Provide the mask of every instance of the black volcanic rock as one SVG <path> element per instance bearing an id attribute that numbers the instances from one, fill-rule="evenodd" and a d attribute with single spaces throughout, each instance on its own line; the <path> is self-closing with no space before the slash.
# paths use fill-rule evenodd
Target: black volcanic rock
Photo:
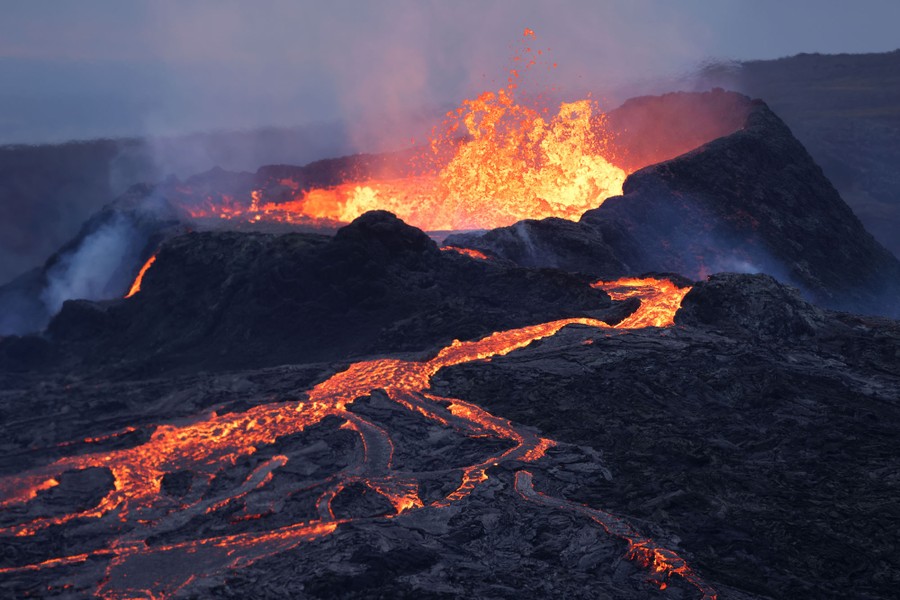
<path id="1" fill-rule="evenodd" d="M 41 331 L 59 309 L 64 299 L 75 298 L 105 299 L 124 296 L 134 278 L 134 272 L 165 239 L 186 230 L 180 219 L 181 215 L 151 185 L 134 187 L 86 221 L 78 234 L 49 258 L 41 268 L 30 271 L 0 287 L 0 335 L 21 334 Z"/>
<path id="2" fill-rule="evenodd" d="M 348 259 L 368 261 L 374 264 L 392 261 L 424 267 L 438 258 L 441 253 L 434 241 L 422 231 L 406 224 L 391 213 L 384 211 L 371 211 L 361 216 L 345 227 L 337 231 L 322 260 L 339 261 Z"/>
<path id="3" fill-rule="evenodd" d="M 551 339 L 488 363 L 454 366 L 439 373 L 435 386 L 437 393 L 466 399 L 513 420 L 534 425 L 555 439 L 601 450 L 611 475 L 573 484 L 568 499 L 661 525 L 663 534 L 676 538 L 699 571 L 718 581 L 766 598 L 883 599 L 895 597 L 900 575 L 897 559 L 900 477 L 900 325 L 897 321 L 822 311 L 803 302 L 795 291 L 760 275 L 722 275 L 696 286 L 686 297 L 675 328 L 609 335 L 586 328 L 569 328 Z"/>
<path id="4" fill-rule="evenodd" d="M 552 270 L 529 270 L 499 261 L 479 261 L 450 252 L 442 252 L 428 236 L 386 212 L 370 212 L 330 237 L 310 234 L 275 235 L 225 232 L 192 233 L 166 242 L 144 278 L 141 292 L 130 299 L 107 302 L 68 301 L 46 330 L 49 338 L 70 356 L 79 356 L 94 366 L 123 360 L 167 369 L 189 364 L 191 369 L 266 365 L 308 361 L 339 360 L 370 353 L 424 350 L 436 344 L 477 337 L 501 329 L 570 316 L 602 316 L 611 303 L 604 292 L 591 288 L 587 279 Z M 610 320 L 620 319 L 635 306 L 608 311 Z"/>
<path id="5" fill-rule="evenodd" d="M 744 333 L 780 338 L 807 337 L 815 334 L 825 321 L 823 311 L 802 299 L 798 290 L 780 284 L 770 276 L 762 274 L 748 275 L 722 273 L 710 276 L 707 281 L 696 284 L 684 298 L 675 320 L 678 325 L 703 326 L 728 331 L 740 331 Z"/>
<path id="6" fill-rule="evenodd" d="M 606 278 L 647 271 L 671 271 L 697 278 L 716 271 L 766 272 L 801 288 L 808 298 L 825 307 L 893 315 L 900 311 L 896 298 L 900 292 L 900 263 L 867 232 L 786 125 L 761 102 L 755 102 L 742 129 L 680 157 L 638 171 L 625 180 L 623 195 L 606 200 L 599 208 L 584 213 L 576 229 L 557 220 L 529 221 L 485 233 L 450 236 L 446 243 L 479 249 L 531 266 L 549 265 Z M 573 252 L 573 248 L 587 248 L 584 254 Z"/>
<path id="7" fill-rule="evenodd" d="M 513 262 L 519 265 L 532 268 L 549 267 L 590 274 L 598 278 L 612 279 L 633 272 L 625 260 L 622 248 L 629 245 L 639 252 L 638 243 L 622 228 L 607 227 L 602 230 L 560 218 L 549 218 L 540 220 L 522 220 L 508 227 L 499 228 L 480 234 L 452 234 L 445 240 L 446 244 L 478 249 Z"/>
<path id="8" fill-rule="evenodd" d="M 703 79 L 763 99 L 792 129 L 869 231 L 896 256 L 900 257 L 900 181 L 900 111 L 900 50 L 881 53 L 827 55 L 810 53 L 770 60 L 708 65 L 702 74 Z"/>

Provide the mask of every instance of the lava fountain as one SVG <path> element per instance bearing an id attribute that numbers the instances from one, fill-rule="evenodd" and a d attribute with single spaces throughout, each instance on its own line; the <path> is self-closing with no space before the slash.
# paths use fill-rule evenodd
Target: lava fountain
<path id="1" fill-rule="evenodd" d="M 620 194 L 627 173 L 610 162 L 612 151 L 605 115 L 598 110 L 597 103 L 589 99 L 562 103 L 555 112 L 546 105 L 542 94 L 526 99 L 520 96 L 520 85 L 527 72 L 541 68 L 545 51 L 533 47 L 535 32 L 525 29 L 525 46 L 513 59 L 516 67 L 510 70 L 505 87 L 463 101 L 458 108 L 447 113 L 442 128 L 434 128 L 428 149 L 409 158 L 409 164 L 389 175 L 346 181 L 337 185 L 304 189 L 300 182 L 284 177 L 265 189 L 254 190 L 243 200 L 228 196 L 197 199 L 196 194 L 187 189 L 180 204 L 192 217 L 250 221 L 275 221 L 311 225 L 334 225 L 350 222 L 369 210 L 387 210 L 417 228 L 430 231 L 492 228 L 509 225 L 523 219 L 537 219 L 554 216 L 573 220 L 589 209 L 599 206 L 606 198 Z M 269 198 L 271 188 L 280 199 L 276 201 Z"/>

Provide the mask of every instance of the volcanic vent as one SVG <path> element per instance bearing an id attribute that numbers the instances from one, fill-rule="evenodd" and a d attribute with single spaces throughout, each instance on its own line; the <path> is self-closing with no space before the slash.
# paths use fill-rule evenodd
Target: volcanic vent
<path id="1" fill-rule="evenodd" d="M 718 94 L 712 97 L 690 98 L 667 106 L 657 103 L 636 101 L 606 115 L 592 98 L 554 103 L 555 90 L 529 91 L 527 77 L 557 67 L 547 64 L 547 52 L 536 47 L 535 33 L 525 30 L 525 45 L 516 56 L 504 87 L 463 101 L 458 108 L 447 113 L 441 126 L 434 128 L 428 144 L 409 151 L 377 156 L 360 155 L 341 160 L 318 162 L 301 169 L 282 166 L 262 169 L 255 179 L 224 190 L 199 179 L 170 189 L 170 197 L 195 220 L 219 219 L 236 222 L 280 222 L 322 228 L 345 224 L 369 210 L 388 210 L 412 225 L 427 231 L 487 229 L 509 225 L 519 220 L 558 217 L 575 220 L 607 198 L 621 194 L 625 178 L 637 169 L 678 155 L 741 127 L 747 108 L 737 97 Z"/>
<path id="2" fill-rule="evenodd" d="M 534 47 L 533 33 L 526 32 L 526 43 L 502 88 L 462 102 L 433 132 L 428 143 L 399 152 L 324 160 L 304 166 L 272 165 L 260 168 L 255 174 L 214 170 L 181 181 L 170 179 L 156 186 L 136 186 L 85 224 L 79 236 L 50 258 L 42 269 L 32 271 L 0 289 L 0 334 L 20 334 L 43 329 L 66 298 L 107 299 L 130 294 L 129 284 L 166 238 L 188 230 L 315 231 L 330 233 L 369 210 L 385 209 L 440 238 L 449 230 L 482 229 L 510 225 L 523 219 L 564 218 L 572 222 L 621 192 L 628 174 L 659 161 L 669 159 L 743 127 L 750 105 L 745 97 L 720 91 L 699 94 L 678 94 L 632 100 L 605 114 L 591 98 L 561 101 L 553 89 L 530 90 L 526 80 L 554 67 L 546 64 L 547 52 Z M 624 273 L 600 276 L 613 279 Z"/>

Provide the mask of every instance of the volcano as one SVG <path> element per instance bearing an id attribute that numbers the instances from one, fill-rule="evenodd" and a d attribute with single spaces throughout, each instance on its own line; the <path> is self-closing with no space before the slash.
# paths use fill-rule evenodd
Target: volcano
<path id="1" fill-rule="evenodd" d="M 0 288 L 4 330 L 0 343 L 0 576 L 0 590 L 12 597 L 110 598 L 318 598 L 597 597 L 624 598 L 890 598 L 900 582 L 896 553 L 900 376 L 899 261 L 869 235 L 787 127 L 763 102 L 721 90 L 634 99 L 603 115 L 588 102 L 563 104 L 557 112 L 518 104 L 514 76 L 506 88 L 464 103 L 430 147 L 383 155 L 358 155 L 299 166 L 272 165 L 253 173 L 212 172 L 134 189 L 87 222 L 78 237 L 36 270 Z"/>

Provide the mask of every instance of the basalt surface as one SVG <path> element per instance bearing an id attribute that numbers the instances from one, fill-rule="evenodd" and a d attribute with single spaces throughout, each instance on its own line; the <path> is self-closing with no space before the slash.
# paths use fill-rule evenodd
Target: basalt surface
<path id="1" fill-rule="evenodd" d="M 483 364 L 458 365 L 440 373 L 434 386 L 440 393 L 465 397 L 496 413 L 540 428 L 548 437 L 601 450 L 612 477 L 594 477 L 586 484 L 573 480 L 566 493 L 573 501 L 602 504 L 609 510 L 660 526 L 690 551 L 700 571 L 721 582 L 770 598 L 890 598 L 900 582 L 900 566 L 896 554 L 900 470 L 895 440 L 900 432 L 900 327 L 896 321 L 821 311 L 767 276 L 719 275 L 697 285 L 685 298 L 674 328 L 617 335 L 585 329 L 569 330 L 512 355 Z"/>
<path id="2" fill-rule="evenodd" d="M 895 439 L 900 431 L 900 326 L 894 321 L 823 311 L 767 276 L 717 275 L 688 292 L 674 327 L 628 330 L 575 325 L 487 361 L 451 357 L 482 342 L 450 351 L 395 355 L 394 370 L 444 360 L 423 397 L 404 395 L 417 379 L 375 370 L 353 403 L 299 431 L 244 451 L 209 478 L 209 465 L 200 456 L 170 463 L 148 456 L 130 464 L 152 464 L 164 471 L 153 504 L 95 520 L 85 516 L 55 525 L 51 518 L 91 509 L 113 486 L 108 467 L 67 468 L 95 456 L 126 456 L 170 436 L 190 444 L 192 428 L 219 419 L 222 432 L 211 435 L 205 456 L 218 457 L 213 442 L 238 423 L 247 430 L 235 439 L 256 440 L 251 416 L 298 402 L 313 402 L 318 388 L 339 379 L 344 366 L 324 363 L 127 380 L 55 372 L 6 388 L 0 396 L 0 483 L 27 473 L 55 473 L 55 484 L 38 491 L 32 502 L 0 510 L 0 593 L 10 597 L 88 598 L 98 591 L 120 598 L 140 586 L 186 598 L 457 598 L 461 597 L 700 598 L 708 590 L 719 598 L 891 598 L 900 580 L 896 501 L 900 477 Z M 664 577 L 643 565 L 620 533 L 626 527 L 686 561 L 704 588 L 674 573 Z M 321 491 L 340 482 L 327 504 L 337 527 L 282 545 L 241 545 L 264 534 L 321 517 Z M 408 506 L 390 491 L 406 477 L 415 477 L 420 506 Z M 63 564 L 30 570 L 16 568 L 60 557 L 76 557 Z M 188 544 L 199 539 L 218 540 L 187 554 Z M 484 464 L 484 481 L 466 466 Z M 231 548 L 236 564 L 214 550 Z M 391 448 L 387 472 L 377 465 Z"/>
<path id="3" fill-rule="evenodd" d="M 13 374 L 50 368 L 67 370 L 116 368 L 130 376 L 159 372 L 229 369 L 326 360 L 345 361 L 353 357 L 381 352 L 423 351 L 454 339 L 470 339 L 498 330 L 566 317 L 589 316 L 616 322 L 635 309 L 625 302 L 613 307 L 605 292 L 590 287 L 590 279 L 557 271 L 525 269 L 504 261 L 481 261 L 442 250 L 426 235 L 388 213 L 371 211 L 334 235 L 207 232 L 178 236 L 164 244 L 143 280 L 142 291 L 131 298 L 103 302 L 67 301 L 42 336 L 11 337 L 0 340 L 0 369 Z"/>

